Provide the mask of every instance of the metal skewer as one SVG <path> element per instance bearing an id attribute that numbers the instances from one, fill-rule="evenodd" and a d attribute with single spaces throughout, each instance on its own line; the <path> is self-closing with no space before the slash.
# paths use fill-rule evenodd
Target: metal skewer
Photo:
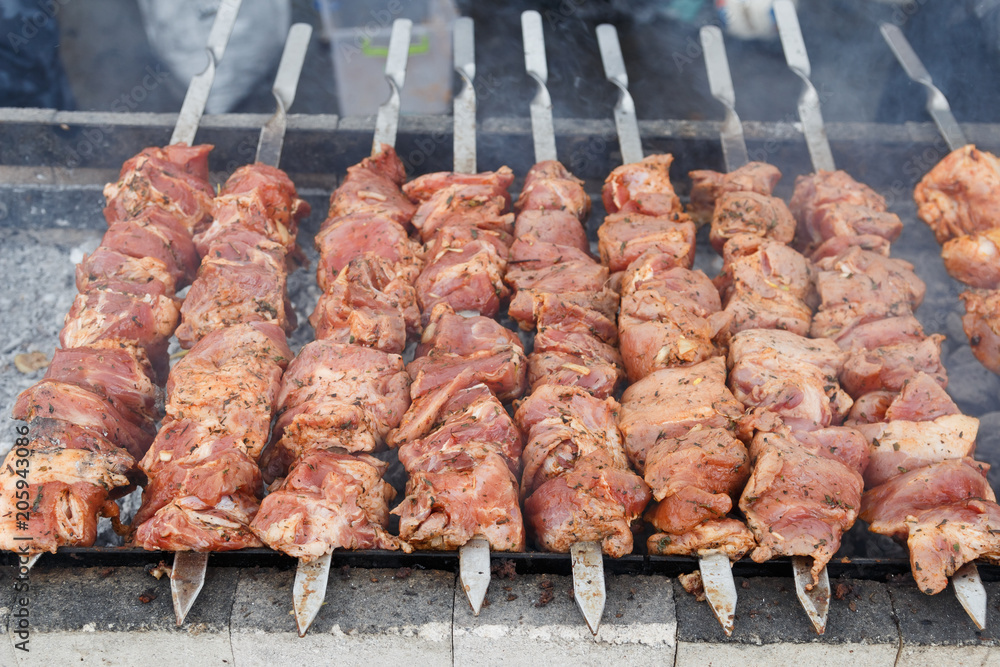
<path id="1" fill-rule="evenodd" d="M 926 87 L 927 97 L 926 108 L 951 150 L 956 150 L 968 143 L 952 112 L 946 96 L 934 85 L 932 78 L 900 29 L 893 24 L 883 23 L 880 26 L 881 33 L 900 64 L 910 79 Z"/>
<path id="2" fill-rule="evenodd" d="M 312 30 L 311 25 L 299 23 L 291 26 L 272 90 L 277 104 L 277 110 L 262 129 L 258 146 L 257 161 L 277 167 L 279 163 L 286 125 L 286 112 L 294 100 L 297 86 Z M 171 591 L 177 625 L 181 626 L 204 585 L 209 553 L 188 552 L 176 552 L 171 575 Z"/>
<path id="3" fill-rule="evenodd" d="M 460 94 L 455 97 L 453 108 L 454 119 L 453 160 L 455 173 L 475 174 L 477 170 L 476 135 L 476 96 L 473 83 L 475 78 L 475 56 L 474 23 L 471 18 L 463 17 L 456 20 L 453 30 L 453 46 L 454 68 L 464 83 Z M 491 579 L 490 556 L 490 545 L 488 539 L 481 535 L 476 535 L 459 548 L 459 578 L 474 614 L 478 617 Z"/>
<path id="4" fill-rule="evenodd" d="M 616 28 L 609 24 L 600 24 L 596 30 L 601 57 L 607 80 L 619 88 L 619 97 L 614 110 L 614 116 L 623 163 L 627 164 L 641 161 L 644 157 L 634 103 L 628 89 L 628 78 Z"/>
<path id="5" fill-rule="evenodd" d="M 711 93 L 726 109 L 725 119 L 720 130 L 720 136 L 726 170 L 730 172 L 746 164 L 749 160 L 741 122 L 735 110 L 735 94 L 722 32 L 717 26 L 704 26 L 699 33 L 704 54 Z M 699 554 L 699 567 L 707 600 L 715 616 L 728 636 L 733 633 L 737 596 L 737 591 L 732 573 L 732 564 L 725 552 Z"/>
<path id="6" fill-rule="evenodd" d="M 379 109 L 373 141 L 371 155 L 380 154 L 383 143 L 394 147 L 397 131 L 401 92 L 405 79 L 412 22 L 408 19 L 398 19 L 393 22 L 385 70 L 385 75 L 391 89 L 390 97 Z M 299 636 L 304 636 L 321 608 L 325 598 L 333 554 L 327 553 L 309 562 L 299 560 L 293 587 L 293 608 Z M 285 108 L 291 104 L 290 99 Z"/>
<path id="7" fill-rule="evenodd" d="M 795 7 L 791 0 L 776 0 L 773 10 L 787 64 L 803 81 L 803 90 L 798 103 L 798 111 L 814 170 L 832 171 L 836 169 L 823 122 L 818 94 L 810 79 L 811 67 L 798 20 Z M 830 601 L 830 588 L 828 572 L 825 566 L 820 573 L 818 583 L 814 583 L 811 571 L 813 560 L 811 556 L 792 556 L 794 579 L 797 597 L 818 634 L 824 634 L 826 626 Z"/>
<path id="8" fill-rule="evenodd" d="M 538 89 L 531 103 L 531 116 L 535 161 L 540 162 L 558 159 L 555 141 L 551 99 L 547 89 L 547 61 L 541 15 L 536 11 L 530 10 L 522 13 L 521 17 L 526 71 L 537 83 Z M 591 633 L 597 635 L 606 602 L 606 593 L 602 552 L 599 542 L 588 541 L 573 544 L 570 548 L 574 594 L 574 598 L 583 614 Z"/>
<path id="9" fill-rule="evenodd" d="M 902 67 L 912 80 L 924 86 L 927 92 L 926 108 L 951 150 L 957 150 L 969 143 L 951 111 L 947 98 L 933 83 L 932 78 L 900 29 L 894 25 L 883 23 L 880 27 L 883 36 Z M 979 630 L 985 629 L 987 596 L 974 561 L 966 564 L 952 576 L 951 581 L 957 598 Z"/>

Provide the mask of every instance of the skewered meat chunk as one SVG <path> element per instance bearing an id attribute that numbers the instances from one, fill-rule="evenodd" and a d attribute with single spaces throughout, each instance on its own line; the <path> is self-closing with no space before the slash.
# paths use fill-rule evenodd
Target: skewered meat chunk
<path id="1" fill-rule="evenodd" d="M 960 295 L 965 304 L 966 312 L 962 319 L 963 328 L 969 339 L 973 353 L 985 367 L 995 373 L 1000 374 L 1000 289 L 989 291 L 966 291 Z"/>
<path id="2" fill-rule="evenodd" d="M 510 196 L 507 189 L 513 181 L 513 174 L 509 168 L 501 167 L 498 171 L 471 175 L 447 173 L 428 174 L 403 186 L 404 193 L 420 203 L 411 220 L 425 242 L 432 240 L 439 230 L 449 226 L 475 227 L 481 230 L 500 230 L 509 233 L 513 231 L 514 214 L 506 213 L 510 206 Z"/>
<path id="3" fill-rule="evenodd" d="M 980 420 L 961 414 L 940 416 L 932 420 L 911 421 L 898 419 L 887 422 L 860 425 L 856 427 L 871 442 L 870 463 L 865 475 L 866 488 L 874 488 L 886 482 L 896 475 L 948 459 L 962 458 L 973 454 Z"/>
<path id="4" fill-rule="evenodd" d="M 724 343 L 733 335 L 747 329 L 784 329 L 800 335 L 806 335 L 812 321 L 812 310 L 809 304 L 812 294 L 814 273 L 810 262 L 796 251 L 781 243 L 743 234 L 730 238 L 724 249 L 724 268 L 714 281 L 721 295 L 727 323 L 720 333 L 720 341 Z"/>
<path id="5" fill-rule="evenodd" d="M 306 453 L 280 485 L 263 500 L 250 526 L 264 544 L 307 563 L 337 548 L 356 549 L 385 549 L 411 551 L 411 546 L 386 532 L 389 516 L 388 504 L 395 496 L 395 490 L 382 479 L 387 464 L 369 455 L 361 454 L 351 455 L 331 450 L 317 450 Z"/>
<path id="6" fill-rule="evenodd" d="M 791 242 L 795 236 L 796 222 L 784 201 L 779 198 L 753 192 L 725 192 L 717 199 L 711 223 L 710 240 L 712 247 L 721 255 L 726 241 L 734 235 L 747 233 L 787 244 Z"/>
<path id="7" fill-rule="evenodd" d="M 1000 226 L 974 234 L 957 236 L 944 243 L 941 253 L 946 269 L 953 278 L 971 287 L 990 289 L 1000 289 Z"/>
<path id="8" fill-rule="evenodd" d="M 584 221 L 588 217 L 591 206 L 590 199 L 583 187 L 583 182 L 572 174 L 557 160 L 539 162 L 532 166 L 525 178 L 525 182 L 514 208 L 519 212 L 518 223 L 524 212 L 561 211 L 573 216 L 579 221 Z M 515 230 L 515 235 L 521 237 L 522 233 Z"/>
<path id="9" fill-rule="evenodd" d="M 598 230 L 598 245 L 602 261 L 612 272 L 623 271 L 646 252 L 669 255 L 674 258 L 675 265 L 690 268 L 693 263 L 695 251 L 695 226 L 683 212 L 653 216 L 630 211 L 608 215 Z"/>
<path id="10" fill-rule="evenodd" d="M 508 313 L 519 325 L 521 329 L 530 330 L 542 323 L 560 322 L 572 327 L 581 324 L 586 328 L 593 328 L 597 336 L 611 344 L 617 337 L 617 328 L 615 324 L 619 301 L 619 294 L 610 288 L 602 287 L 596 291 L 549 291 L 545 286 L 537 288 L 519 288 L 509 304 Z M 600 267 L 606 276 L 606 267 Z M 507 274 L 509 279 L 512 271 Z"/>
<path id="11" fill-rule="evenodd" d="M 745 330 L 732 338 L 729 353 L 729 386 L 737 400 L 759 413 L 769 412 L 780 417 L 782 421 L 794 430 L 809 431 L 841 423 L 854 401 L 837 384 L 837 377 L 846 355 L 833 341 L 807 339 L 787 331 L 765 330 Z"/>
<path id="12" fill-rule="evenodd" d="M 544 483 L 568 472 L 584 461 L 624 469 L 628 466 L 616 420 L 620 405 L 612 398 L 597 398 L 581 387 L 547 384 L 541 386 L 521 402 L 515 414 L 515 419 L 521 431 L 529 435 L 523 454 L 524 471 L 522 475 L 521 496 L 527 497 Z"/>
<path id="13" fill-rule="evenodd" d="M 915 187 L 914 196 L 918 207 L 917 214 L 934 232 L 939 243 L 943 243 L 959 235 L 983 232 L 996 226 L 1000 216 L 1000 166 L 995 156 L 988 152 L 980 151 L 970 144 L 953 151 L 946 156 L 931 169 Z"/>
<path id="14" fill-rule="evenodd" d="M 332 193 L 326 224 L 351 216 L 356 213 L 370 214 L 378 218 L 387 218 L 401 225 L 407 225 L 417 208 L 400 189 L 406 177 L 404 166 L 393 148 L 386 144 L 382 144 L 378 153 L 348 168 L 344 182 Z M 335 273 L 344 267 L 335 268 Z"/>
<path id="15" fill-rule="evenodd" d="M 271 443 L 260 461 L 267 480 L 283 476 L 293 463 L 310 451 L 339 448 L 349 452 L 372 452 L 381 448 L 389 431 L 397 425 L 409 406 L 409 382 L 400 356 L 355 345 L 349 345 L 327 340 L 319 340 L 305 345 L 284 374 L 277 400 L 277 417 Z"/>
<path id="16" fill-rule="evenodd" d="M 697 170 L 689 172 L 692 183 L 688 211 L 694 221 L 700 225 L 710 221 L 714 213 L 717 200 L 726 193 L 745 193 L 749 192 L 767 196 L 771 195 L 782 174 L 775 166 L 762 162 L 751 162 L 730 173 L 722 173 L 709 170 Z"/>
<path id="17" fill-rule="evenodd" d="M 647 539 L 647 550 L 653 555 L 676 555 L 687 556 L 704 553 L 722 553 L 732 561 L 737 561 L 753 549 L 756 544 L 752 533 L 743 522 L 736 519 L 726 518 L 706 521 L 681 534 L 660 532 L 652 535 Z"/>
<path id="18" fill-rule="evenodd" d="M 749 448 L 755 466 L 739 503 L 758 544 L 750 556 L 756 562 L 764 562 L 778 556 L 813 556 L 813 582 L 818 583 L 819 574 L 839 548 L 842 536 L 853 524 L 860 508 L 863 486 L 862 471 L 844 462 L 858 460 L 845 456 L 846 452 L 867 450 L 861 434 L 849 428 L 835 427 L 811 433 L 812 439 L 803 439 L 787 430 L 777 433 L 758 431 Z"/>
<path id="19" fill-rule="evenodd" d="M 507 264 L 506 257 L 500 255 L 491 243 L 476 240 L 458 247 L 432 245 L 428 250 L 426 267 L 414 283 L 422 311 L 428 313 L 438 304 L 446 304 L 457 310 L 471 310 L 491 318 L 499 312 L 501 302 L 509 296 L 509 290 L 502 280 Z"/>
<path id="20" fill-rule="evenodd" d="M 403 352 L 408 333 L 420 332 L 420 317 L 415 291 L 406 279 L 396 275 L 390 262 L 374 254 L 366 253 L 352 260 L 320 298 L 310 320 L 318 338 L 342 343 L 357 344 L 387 352 L 399 354 Z"/>
<path id="21" fill-rule="evenodd" d="M 917 372 L 904 381 L 901 392 L 882 390 L 870 392 L 857 399 L 845 424 L 850 425 L 866 424 L 878 422 L 890 422 L 894 420 L 923 421 L 930 421 L 942 416 L 960 414 L 959 409 L 935 377 L 923 372 Z"/>
<path id="22" fill-rule="evenodd" d="M 542 210 L 526 208 L 517 215 L 514 228 L 514 236 L 519 240 L 529 242 L 548 243 L 574 249 L 589 255 L 590 246 L 585 230 L 576 216 L 565 210 Z M 512 256 L 512 264 L 519 261 L 516 256 Z"/>
<path id="23" fill-rule="evenodd" d="M 104 195 L 107 200 L 104 215 L 109 224 L 137 216 L 148 207 L 161 208 L 193 234 L 205 227 L 210 221 L 214 193 L 208 181 L 208 153 L 214 148 L 210 145 L 190 146 L 176 144 L 162 148 L 148 147 L 123 164 L 118 181 L 105 186 Z"/>
<path id="24" fill-rule="evenodd" d="M 899 391 L 906 381 L 917 373 L 925 373 L 931 375 L 942 387 L 947 385 L 947 376 L 941 360 L 941 346 L 945 336 L 934 335 L 871 348 L 856 347 L 851 350 L 839 378 L 844 389 L 854 398 L 872 391 L 880 390 Z"/>
<path id="25" fill-rule="evenodd" d="M 331 218 L 325 222 L 316 238 L 316 246 L 320 256 L 317 271 L 317 282 L 322 290 L 326 291 L 350 261 L 363 253 L 371 253 L 391 262 L 395 274 L 412 283 L 416 279 L 424 265 L 424 252 L 420 243 L 410 238 L 402 225 L 387 217 L 362 210 L 340 218 Z"/>
<path id="26" fill-rule="evenodd" d="M 859 236 L 838 236 L 830 238 L 819 245 L 809 254 L 809 258 L 815 263 L 828 257 L 835 257 L 844 253 L 848 248 L 857 247 L 886 257 L 890 257 L 890 241 L 880 236 L 867 235 Z"/>
<path id="27" fill-rule="evenodd" d="M 588 332 L 574 332 L 564 330 L 555 325 L 541 328 L 535 337 L 533 354 L 528 358 L 527 379 L 532 391 L 545 384 L 581 386 L 602 399 L 611 396 L 625 376 L 622 359 L 617 349 Z"/>
<path id="28" fill-rule="evenodd" d="M 865 224 L 866 233 L 871 233 L 871 228 L 885 229 L 887 240 L 896 224 L 889 219 L 876 215 L 887 211 L 886 200 L 869 187 L 855 180 L 844 171 L 820 171 L 797 177 L 793 194 L 789 207 L 798 224 L 797 246 L 808 251 L 832 237 L 831 231 L 849 220 L 853 222 L 863 209 L 865 215 L 873 218 Z M 859 224 L 865 218 L 858 218 Z M 846 206 L 854 208 L 840 208 Z"/>
<path id="29" fill-rule="evenodd" d="M 478 187 L 488 187 L 498 196 L 503 196 L 506 201 L 506 206 L 510 207 L 510 197 L 507 191 L 514 179 L 513 171 L 506 167 L 502 167 L 494 172 L 482 172 L 474 174 L 469 174 L 454 172 L 435 172 L 422 175 L 402 185 L 402 190 L 410 199 L 418 204 L 422 204 L 438 196 L 439 192 L 451 187 L 462 188 L 466 186 L 474 186 L 472 191 L 479 192 Z"/>
<path id="30" fill-rule="evenodd" d="M 149 258 L 159 260 L 171 276 L 175 285 L 179 288 L 190 283 L 194 278 L 200 262 L 200 256 L 191 236 L 187 229 L 166 211 L 153 207 L 148 207 L 131 219 L 111 222 L 98 250 L 109 249 L 136 259 Z"/>
<path id="31" fill-rule="evenodd" d="M 131 484 L 126 476 L 136 463 L 132 456 L 96 430 L 61 419 L 43 417 L 32 421 L 27 447 L 31 452 L 29 470 L 6 464 L 0 472 L 0 490 L 6 498 L 24 499 L 30 507 L 30 520 L 25 529 L 13 505 L 0 514 L 0 549 L 18 552 L 26 545 L 33 553 L 54 552 L 61 546 L 90 546 L 96 538 L 98 519 L 104 515 L 118 521 L 118 505 L 109 497 Z M 31 541 L 18 540 L 29 536 Z"/>
<path id="32" fill-rule="evenodd" d="M 906 540 L 910 552 L 911 568 L 919 589 L 928 594 L 940 593 L 947 586 L 948 578 L 964 564 L 979 557 L 996 563 L 1000 558 L 1000 510 L 995 501 L 995 495 L 986 480 L 987 465 L 966 458 L 948 460 L 896 476 L 888 482 L 864 493 L 861 518 L 870 523 L 870 531 Z"/>
<path id="33" fill-rule="evenodd" d="M 683 215 L 681 202 L 675 193 L 669 177 L 669 169 L 674 157 L 669 154 L 658 154 L 649 156 L 636 163 L 622 165 L 611 172 L 605 181 L 602 191 L 602 197 L 605 208 L 609 215 L 618 212 L 640 213 L 647 216 L 680 219 Z"/>
<path id="34" fill-rule="evenodd" d="M 742 440 L 749 440 L 749 434 L 740 422 L 744 412 L 743 405 L 733 397 L 726 385 L 726 366 L 724 357 L 715 357 L 704 362 L 681 368 L 658 370 L 628 387 L 622 395 L 618 424 L 625 439 L 625 449 L 633 468 L 643 473 L 649 451 L 659 439 L 682 436 L 695 426 L 701 425 L 705 428 L 723 428 Z"/>
<path id="35" fill-rule="evenodd" d="M 103 289 L 132 294 L 140 296 L 144 295 L 174 297 L 177 287 L 176 279 L 162 260 L 151 257 L 136 258 L 104 246 L 100 246 L 90 255 L 86 255 L 76 268 L 76 286 L 80 293 Z"/>

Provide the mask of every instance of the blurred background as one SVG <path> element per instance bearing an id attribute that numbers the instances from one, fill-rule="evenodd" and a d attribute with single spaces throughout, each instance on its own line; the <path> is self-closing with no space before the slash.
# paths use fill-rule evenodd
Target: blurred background
<path id="1" fill-rule="evenodd" d="M 370 115 L 388 92 L 380 74 L 392 18 L 411 17 L 415 22 L 404 102 L 404 113 L 449 113 L 453 79 L 450 63 L 450 24 L 459 14 L 476 19 L 477 84 L 480 117 L 526 116 L 533 87 L 524 73 L 519 14 L 530 7 L 541 11 L 545 26 L 554 112 L 557 117 L 608 118 L 615 100 L 614 88 L 604 80 L 593 28 L 605 21 L 618 27 L 640 119 L 721 119 L 721 107 L 710 98 L 698 41 L 698 28 L 708 22 L 724 26 L 737 94 L 737 109 L 744 120 L 773 121 L 792 119 L 800 82 L 788 71 L 772 25 L 769 0 L 550 0 L 543 2 L 475 2 L 471 0 L 244 0 L 237 27 L 221 65 L 208 112 L 271 112 L 273 104 L 269 88 L 288 25 L 302 20 L 316 28 L 293 112 Z M 174 112 L 179 108 L 188 79 L 205 66 L 204 44 L 218 0 L 0 0 L 0 105 L 127 112 Z M 903 29 L 962 122 L 997 122 L 1000 85 L 1000 0 L 799 0 L 799 15 L 827 121 L 890 122 L 925 119 L 922 90 L 905 77 L 878 33 L 878 21 L 891 21 Z"/>

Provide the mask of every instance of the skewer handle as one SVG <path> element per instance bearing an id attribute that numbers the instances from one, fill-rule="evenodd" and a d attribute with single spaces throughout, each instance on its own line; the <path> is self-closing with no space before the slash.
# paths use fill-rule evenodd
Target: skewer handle
<path id="1" fill-rule="evenodd" d="M 619 98 L 615 106 L 614 115 L 623 162 L 627 164 L 641 161 L 644 157 L 634 102 L 628 90 L 628 78 L 616 28 L 609 24 L 601 24 L 596 29 L 601 57 L 607 80 L 619 88 Z"/>
<path id="2" fill-rule="evenodd" d="M 528 74 L 537 84 L 537 92 L 530 105 L 530 111 L 535 158 L 536 162 L 557 159 L 551 98 L 547 89 L 547 63 L 541 15 L 536 11 L 530 10 L 522 13 L 521 18 L 526 70 Z"/>
<path id="3" fill-rule="evenodd" d="M 716 26 L 703 26 L 700 31 L 700 39 L 703 49 L 711 94 L 725 107 L 725 116 L 720 132 L 720 136 L 726 170 L 731 172 L 749 163 L 749 156 L 740 119 L 735 110 L 735 93 L 722 31 Z"/>
<path id="4" fill-rule="evenodd" d="M 803 80 L 803 89 L 798 102 L 798 112 L 814 169 L 829 171 L 835 170 L 835 164 L 825 130 L 818 93 L 810 80 L 811 68 L 804 42 L 795 7 L 791 0 L 776 0 L 773 6 L 773 10 L 788 67 Z"/>
<path id="5" fill-rule="evenodd" d="M 372 149 L 372 156 L 381 152 L 381 144 L 395 146 L 400 108 L 400 94 L 404 84 L 409 52 L 410 36 L 413 22 L 408 19 L 397 19 L 393 22 L 385 69 L 385 77 L 390 87 L 390 97 L 378 110 Z"/>
<path id="6" fill-rule="evenodd" d="M 453 151 L 454 155 L 454 171 L 460 173 L 475 174 L 477 169 L 476 122 L 476 95 L 474 86 L 475 70 L 474 21 L 468 17 L 461 17 L 455 21 L 453 38 L 454 68 L 462 80 L 462 91 L 455 97 L 453 105 L 454 125 Z"/>
<path id="7" fill-rule="evenodd" d="M 255 161 L 276 167 L 279 165 L 287 121 L 287 112 L 294 101 L 298 84 L 312 32 L 311 24 L 299 23 L 292 26 L 288 34 L 272 90 L 277 106 L 276 111 L 262 129 Z"/>
<path id="8" fill-rule="evenodd" d="M 169 144 L 185 143 L 192 144 L 213 85 L 217 66 L 223 56 L 234 26 L 242 0 L 223 0 L 218 9 L 206 45 L 208 60 L 206 67 L 202 72 L 193 77 L 189 85 Z"/>
<path id="9" fill-rule="evenodd" d="M 900 29 L 893 24 L 883 23 L 880 26 L 881 33 L 898 61 L 910 79 L 925 87 L 927 96 L 926 108 L 952 151 L 969 144 L 950 108 L 947 98 L 934 84 L 932 78 Z"/>

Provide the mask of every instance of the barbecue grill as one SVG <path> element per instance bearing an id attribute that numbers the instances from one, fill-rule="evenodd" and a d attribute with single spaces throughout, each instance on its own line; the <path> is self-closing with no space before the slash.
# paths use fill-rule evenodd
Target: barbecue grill
<path id="1" fill-rule="evenodd" d="M 8 269 L 44 267 L 56 275 L 70 275 L 74 254 L 93 247 L 103 227 L 101 190 L 138 147 L 166 144 L 176 118 L 174 114 L 126 114 L 2 109 L 0 113 L 1 227 L 6 240 Z M 911 194 L 917 179 L 949 150 L 930 122 L 899 125 L 830 122 L 826 127 L 836 165 L 882 193 L 907 224 L 901 239 L 893 245 L 893 255 L 912 262 L 929 291 L 917 315 L 928 333 L 949 333 L 947 364 L 954 377 L 963 377 L 955 370 L 973 368 L 955 320 L 960 314 L 959 287 L 945 274 L 932 232 L 917 220 Z M 315 211 L 324 211 L 327 198 L 347 168 L 369 154 L 375 120 L 292 114 L 288 118 L 283 150 L 291 178 Z M 621 161 L 615 124 L 611 120 L 557 119 L 554 125 L 557 149 L 565 165 L 584 181 L 595 206 L 588 229 L 591 239 L 604 216 L 598 189 L 606 176 Z M 829 570 L 832 580 L 866 592 L 869 601 L 904 587 L 892 584 L 910 570 L 904 550 L 855 526 Z M 672 174 L 682 194 L 689 186 L 686 175 L 691 169 L 724 169 L 719 122 L 655 120 L 638 123 L 645 153 L 671 153 L 677 158 Z M 707 608 L 694 606 L 667 578 L 696 569 L 696 559 L 645 555 L 639 539 L 636 554 L 604 561 L 607 573 L 623 582 L 642 576 L 675 592 L 670 607 L 677 610 L 676 636 L 668 644 L 714 642 L 715 624 L 705 636 L 691 624 L 706 619 Z M 165 555 L 127 547 L 64 548 L 53 557 L 46 556 L 38 578 L 71 578 L 83 571 L 85 590 L 100 588 L 100 572 L 132 573 L 158 563 Z M 16 288 L 30 298 L 10 302 L 8 318 L 31 326 L 36 348 L 50 349 L 74 293 L 71 281 L 52 283 L 36 274 Z M 395 145 L 410 174 L 452 170 L 453 125 L 450 117 L 403 117 Z M 809 153 L 797 123 L 744 122 L 750 157 L 777 165 L 785 175 L 777 193 L 787 199 L 795 175 L 812 172 Z M 333 569 L 345 568 L 345 578 L 358 577 L 356 568 L 372 569 L 372 583 L 390 573 L 403 582 L 412 570 L 446 585 L 458 565 L 457 553 L 334 552 Z M 249 160 L 266 116 L 231 114 L 203 118 L 197 140 L 216 145 L 209 161 L 215 183 Z M 528 118 L 491 118 L 479 125 L 476 137 L 480 170 L 509 166 L 522 178 L 532 164 L 532 128 Z M 227 581 L 233 577 L 285 579 L 293 560 L 264 548 L 213 555 L 212 563 Z M 567 555 L 531 552 L 501 555 L 518 577 L 558 578 L 571 572 Z M 744 558 L 733 569 L 740 583 L 786 595 L 774 582 L 791 571 L 785 560 L 756 564 Z M 299 314 L 311 312 L 319 294 L 310 276 L 300 272 L 290 283 L 292 299 Z M 953 599 L 908 597 L 897 594 L 885 607 L 899 618 L 904 600 L 922 608 L 914 614 L 930 618 L 941 605 L 955 604 Z M 968 140 L 986 150 L 1000 148 L 1000 124 L 963 125 Z M 994 396 L 963 396 L 959 402 L 966 413 L 979 417 L 998 411 L 1000 401 Z M 7 407 L 33 377 L 7 373 L 0 386 Z M 695 265 L 714 275 L 721 263 L 701 237 Z M 980 571 L 995 604 L 1000 568 L 981 564 Z M 322 214 L 315 214 L 303 223 L 303 240 L 316 234 Z M 293 349 L 311 338 L 304 323 L 290 339 Z M 968 639 L 968 627 L 938 640 L 958 645 Z M 489 623 L 489 607 L 478 622 L 457 611 L 463 624 Z M 955 624 L 969 624 L 961 613 L 948 619 Z M 990 461 L 990 447 L 981 445 L 979 456 Z M 991 376 L 983 375 L 987 388 L 998 385 Z M 313 263 L 316 255 L 308 242 L 303 244 Z M 985 425 L 981 438 L 997 437 Z M 3 563 L 14 564 L 12 554 L 3 553 Z M 898 630 L 905 635 L 908 621 L 900 620 Z M 992 646 L 989 633 L 976 638 Z M 325 613 L 336 624 L 335 610 Z"/>

